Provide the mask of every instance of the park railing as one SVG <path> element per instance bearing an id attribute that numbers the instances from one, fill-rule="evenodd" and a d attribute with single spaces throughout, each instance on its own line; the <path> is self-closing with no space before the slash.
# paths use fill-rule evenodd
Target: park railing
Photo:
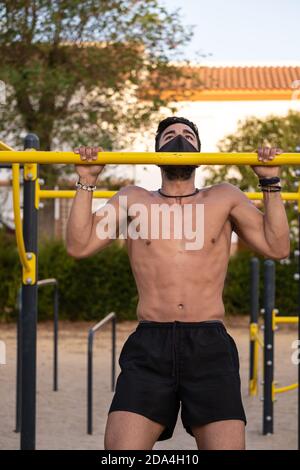
<path id="1" fill-rule="evenodd" d="M 111 390 L 114 391 L 115 387 L 115 381 L 116 373 L 115 369 L 116 355 L 116 314 L 113 311 L 109 314 L 88 331 L 88 345 L 87 368 L 87 433 L 92 435 L 93 429 L 93 350 L 94 338 L 95 334 L 103 328 L 106 324 L 110 322 L 112 323 L 111 362 Z"/>
<path id="2" fill-rule="evenodd" d="M 53 391 L 58 391 L 58 332 L 59 310 L 59 287 L 57 279 L 53 278 L 48 279 L 38 280 L 37 283 L 38 287 L 45 286 L 54 286 L 53 293 Z"/>
<path id="3" fill-rule="evenodd" d="M 250 291 L 250 342 L 249 357 L 250 361 L 249 374 L 249 394 L 255 397 L 258 393 L 259 367 L 259 351 L 261 350 L 263 359 L 262 376 L 263 394 L 261 398 L 263 402 L 263 434 L 265 435 L 274 433 L 274 404 L 276 400 L 276 394 L 282 393 L 294 390 L 298 388 L 298 383 L 294 383 L 286 386 L 278 387 L 274 376 L 275 364 L 275 333 L 278 328 L 277 324 L 299 324 L 299 316 L 287 316 L 279 315 L 279 310 L 275 308 L 275 264 L 274 260 L 265 260 L 264 265 L 264 307 L 259 310 L 259 260 L 252 257 L 250 269 L 251 276 Z M 263 313 L 263 324 L 259 326 L 259 312 Z M 260 328 L 264 331 L 263 338 L 260 333 Z"/>
<path id="4" fill-rule="evenodd" d="M 277 324 L 299 324 L 299 316 L 277 316 L 279 312 L 275 307 L 275 262 L 272 260 L 265 260 L 264 289 L 265 293 L 264 300 L 264 377 L 263 381 L 264 385 L 263 402 L 263 434 L 272 434 L 274 431 L 274 406 L 275 398 L 277 393 L 282 393 L 294 390 L 298 387 L 298 383 L 293 384 L 281 387 L 276 387 L 276 382 L 274 378 L 274 361 L 275 357 L 274 352 L 274 346 L 275 332 Z"/>

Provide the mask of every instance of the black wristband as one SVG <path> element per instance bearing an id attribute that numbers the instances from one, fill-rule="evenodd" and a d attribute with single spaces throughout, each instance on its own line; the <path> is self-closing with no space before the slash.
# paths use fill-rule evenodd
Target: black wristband
<path id="1" fill-rule="evenodd" d="M 267 177 L 265 178 L 259 178 L 259 180 L 260 184 L 258 186 L 262 187 L 265 186 L 276 183 L 279 183 L 280 181 L 280 177 Z"/>

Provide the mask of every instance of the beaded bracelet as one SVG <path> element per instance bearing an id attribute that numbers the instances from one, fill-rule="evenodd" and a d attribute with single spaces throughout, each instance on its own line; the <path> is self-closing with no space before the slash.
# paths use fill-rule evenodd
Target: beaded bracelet
<path id="1" fill-rule="evenodd" d="M 77 188 L 89 191 L 93 191 L 96 190 L 96 185 L 88 185 L 80 183 L 80 181 L 77 181 L 75 185 L 76 187 Z"/>
<path id="2" fill-rule="evenodd" d="M 263 192 L 278 192 L 282 190 L 281 186 L 270 186 L 268 187 L 264 187 L 260 190 Z"/>

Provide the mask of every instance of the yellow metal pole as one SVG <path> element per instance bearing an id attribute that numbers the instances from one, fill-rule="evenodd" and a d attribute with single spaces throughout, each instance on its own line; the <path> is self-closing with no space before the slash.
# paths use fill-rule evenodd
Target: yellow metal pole
<path id="1" fill-rule="evenodd" d="M 56 163 L 73 164 L 155 164 L 181 165 L 179 164 L 198 165 L 259 165 L 270 166 L 293 165 L 300 165 L 300 153 L 285 153 L 278 155 L 270 162 L 265 162 L 259 161 L 256 153 L 210 153 L 188 152 L 183 153 L 165 152 L 99 152 L 97 160 L 89 161 L 82 161 L 79 155 L 72 152 L 50 151 L 10 151 L 2 150 L 0 153 L 0 162 L 17 163 L 29 163 L 52 164 Z"/>
<path id="2" fill-rule="evenodd" d="M 21 263 L 25 271 L 30 271 L 30 264 L 28 259 L 27 259 L 22 230 L 22 224 L 20 210 L 20 198 L 19 175 L 19 164 L 12 164 L 13 180 L 13 205 L 15 226 L 15 230 L 17 246 Z"/>
<path id="3" fill-rule="evenodd" d="M 71 198 L 75 197 L 76 191 L 74 190 L 39 190 L 39 198 Z M 96 198 L 103 198 L 107 199 L 112 197 L 113 195 L 117 193 L 117 191 L 101 190 L 97 191 L 93 191 L 93 197 Z"/>
<path id="4" fill-rule="evenodd" d="M 19 164 L 12 164 L 12 172 L 13 206 L 15 226 L 16 241 L 20 259 L 23 269 L 26 272 L 30 270 L 30 260 L 28 259 L 26 254 L 24 242 L 22 230 L 22 224 L 20 210 L 20 202 L 19 169 Z M 0 149 L 12 152 L 15 150 L 0 140 Z"/>
<path id="5" fill-rule="evenodd" d="M 274 320 L 275 322 L 275 324 L 284 324 L 282 323 L 291 324 L 298 324 L 299 319 L 297 318 L 299 317 L 292 316 L 294 317 L 284 316 L 276 316 Z"/>
<path id="6" fill-rule="evenodd" d="M 21 264 L 23 269 L 22 274 L 23 282 L 25 283 L 27 279 L 35 280 L 35 257 L 34 253 L 26 253 L 23 235 L 23 226 L 21 218 L 20 207 L 20 182 L 19 184 L 20 176 L 20 165 L 17 163 L 12 163 L 12 182 L 13 204 L 14 217 L 15 227 L 15 231 L 17 247 Z M 0 142 L 0 149 L 5 150 L 10 152 L 16 152 L 11 147 L 1 141 Z M 26 167 L 29 165 L 25 165 L 24 170 L 24 176 L 26 172 Z"/>
<path id="7" fill-rule="evenodd" d="M 15 150 L 3 142 L 1 140 L 0 142 L 0 151 L 2 150 L 6 150 L 13 151 Z"/>
<path id="8" fill-rule="evenodd" d="M 75 190 L 39 190 L 39 198 L 73 198 L 77 192 Z M 93 191 L 93 197 L 98 198 L 109 198 L 116 194 L 118 191 L 106 190 Z M 282 192 L 281 196 L 283 200 L 300 200 L 300 195 L 298 192 L 292 193 L 288 193 Z M 243 192 L 251 200 L 256 200 L 263 199 L 263 193 L 257 193 Z"/>
<path id="9" fill-rule="evenodd" d="M 249 392 L 250 396 L 257 396 L 258 392 L 258 369 L 259 355 L 258 357 L 259 349 L 258 351 L 259 344 L 257 340 L 255 340 L 254 345 L 254 351 L 253 370 L 253 377 L 249 382 Z"/>
<path id="10" fill-rule="evenodd" d="M 257 339 L 256 340 L 254 346 L 254 369 L 255 385 L 254 392 L 256 396 L 258 392 L 258 376 L 259 358 L 259 343 Z"/>
<path id="11" fill-rule="evenodd" d="M 282 192 L 281 195 L 282 199 L 285 200 L 297 200 L 299 205 L 300 197 L 300 193 L 298 192 Z M 244 192 L 245 195 L 251 200 L 262 200 L 263 198 L 263 193 L 261 192 Z"/>
<path id="12" fill-rule="evenodd" d="M 250 396 L 256 396 L 258 392 L 258 343 L 257 339 L 258 335 L 258 324 L 254 322 L 250 324 L 250 341 L 254 342 L 253 353 L 253 375 L 251 379 L 249 381 L 249 392 Z"/>
<path id="13" fill-rule="evenodd" d="M 276 388 L 275 386 L 274 390 L 275 394 L 278 393 L 283 393 L 289 391 L 294 390 L 298 388 L 298 383 L 294 383 L 296 384 L 290 384 L 292 385 Z"/>

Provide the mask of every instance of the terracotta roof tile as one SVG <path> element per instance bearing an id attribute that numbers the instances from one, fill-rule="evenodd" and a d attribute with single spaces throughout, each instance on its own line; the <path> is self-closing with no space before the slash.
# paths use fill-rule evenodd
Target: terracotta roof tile
<path id="1" fill-rule="evenodd" d="M 300 80 L 300 66 L 272 67 L 206 67 L 202 66 L 197 68 L 184 69 L 190 71 L 193 75 L 197 77 L 199 83 L 198 87 L 203 89 L 216 90 L 290 90 L 292 83 L 296 80 Z M 193 80 L 184 79 L 185 86 L 192 85 Z M 168 87 L 171 85 L 168 81 Z"/>
<path id="2" fill-rule="evenodd" d="M 202 84 L 199 88 L 214 90 L 290 90 L 293 81 L 300 80 L 300 66 L 285 66 L 271 67 L 267 66 L 261 67 L 235 67 L 208 67 L 202 66 L 198 68 L 198 73 L 194 68 Z"/>

